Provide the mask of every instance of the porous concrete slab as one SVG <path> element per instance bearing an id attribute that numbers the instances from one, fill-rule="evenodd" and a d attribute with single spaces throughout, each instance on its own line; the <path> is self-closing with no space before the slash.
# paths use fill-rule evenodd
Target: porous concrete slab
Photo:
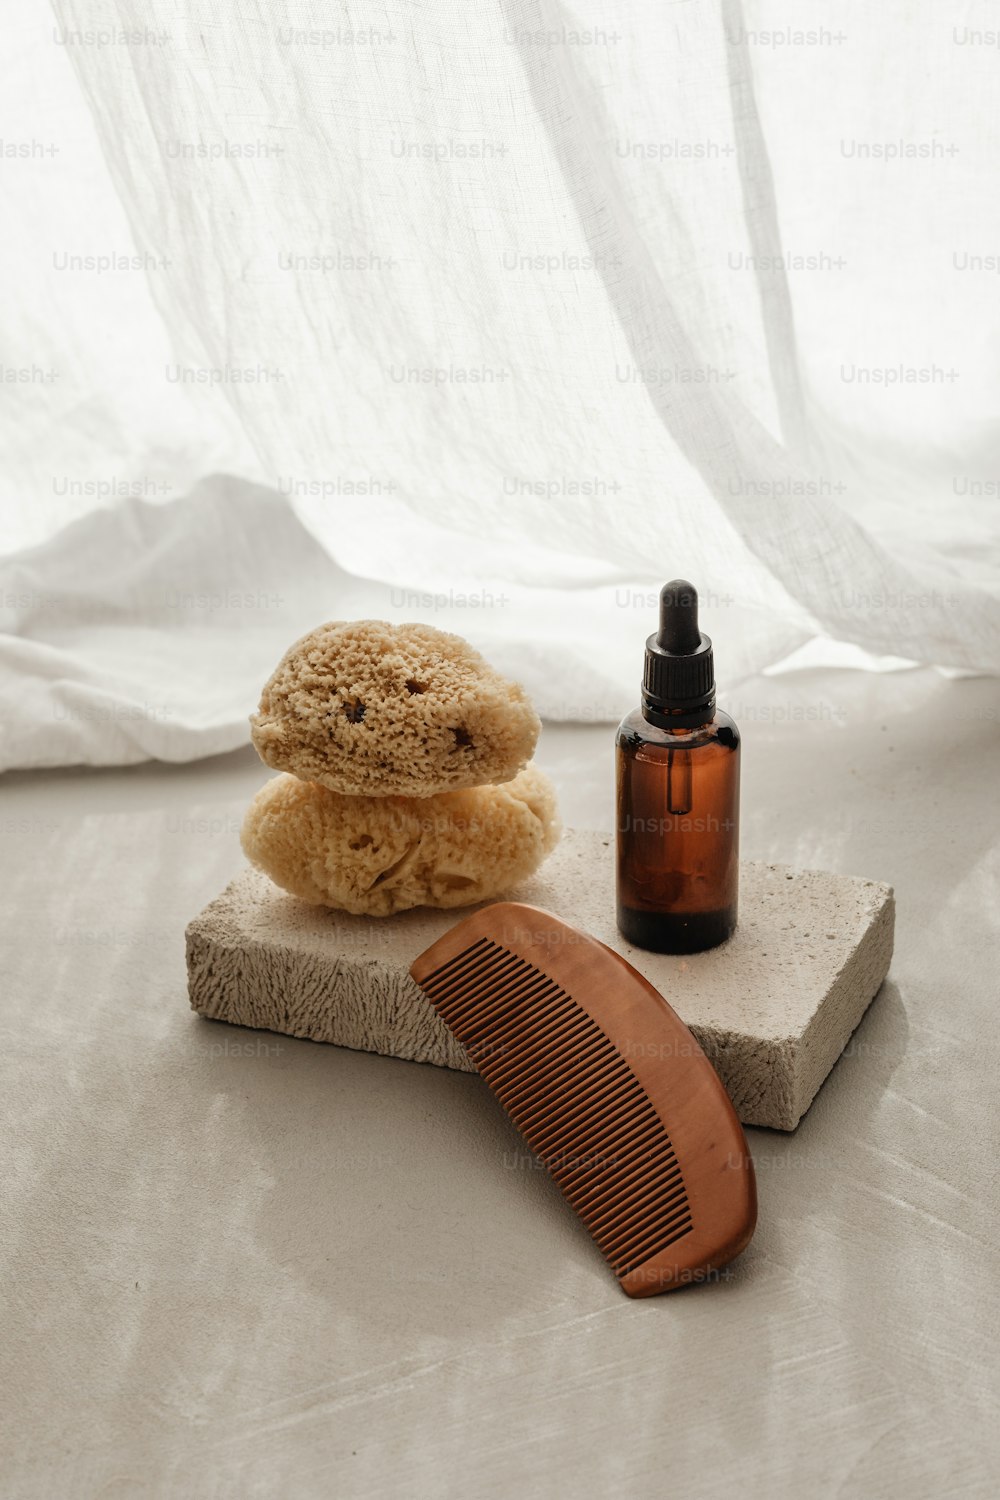
<path id="1" fill-rule="evenodd" d="M 622 941 L 615 927 L 611 839 L 596 832 L 569 831 L 538 873 L 508 896 L 538 905 L 588 931 L 620 953 L 656 986 L 693 1031 L 716 1067 L 744 1124 L 795 1129 L 889 971 L 893 944 L 894 902 L 890 886 L 856 878 L 753 862 L 741 865 L 740 926 L 731 941 L 711 951 L 681 957 L 647 953 Z M 467 912 L 421 909 L 382 919 L 357 917 L 307 905 L 277 889 L 265 876 L 248 868 L 187 927 L 187 958 L 191 1006 L 206 1018 L 468 1071 L 474 1066 L 407 973 L 412 960 Z"/>

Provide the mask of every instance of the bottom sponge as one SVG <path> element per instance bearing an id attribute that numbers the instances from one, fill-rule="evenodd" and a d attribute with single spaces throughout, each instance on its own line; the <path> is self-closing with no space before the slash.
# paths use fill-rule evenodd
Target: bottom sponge
<path id="1" fill-rule="evenodd" d="M 493 899 L 533 873 L 560 838 L 552 783 L 531 764 L 509 783 L 442 793 L 428 798 L 347 796 L 284 773 L 262 786 L 245 814 L 240 840 L 247 858 L 286 891 L 310 903 L 340 909 L 357 915 L 384 916 L 418 906 L 450 908 Z"/>

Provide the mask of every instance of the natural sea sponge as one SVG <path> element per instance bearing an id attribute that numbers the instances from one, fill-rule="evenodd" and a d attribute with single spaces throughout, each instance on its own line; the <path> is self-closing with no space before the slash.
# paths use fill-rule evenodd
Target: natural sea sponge
<path id="1" fill-rule="evenodd" d="M 490 785 L 423 798 L 346 796 L 287 774 L 272 779 L 257 793 L 245 816 L 240 839 L 247 858 L 286 891 L 308 902 L 369 916 L 385 916 L 417 906 L 457 907 L 497 897 L 531 874 L 558 842 L 559 832 L 554 791 L 545 774 L 532 765 L 503 786 Z"/>
<path id="2" fill-rule="evenodd" d="M 394 626 L 380 620 L 326 623 L 309 633 L 288 650 L 263 689 L 259 709 L 251 718 L 252 741 L 265 764 L 346 795 L 428 797 L 444 791 L 510 781 L 531 759 L 541 724 L 523 688 L 504 679 L 462 638 L 419 623 Z"/>

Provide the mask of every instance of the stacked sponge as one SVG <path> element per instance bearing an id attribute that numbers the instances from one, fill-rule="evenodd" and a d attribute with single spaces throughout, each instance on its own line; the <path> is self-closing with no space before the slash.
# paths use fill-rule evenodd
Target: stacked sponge
<path id="1" fill-rule="evenodd" d="M 559 839 L 554 791 L 543 773 L 530 763 L 541 725 L 523 689 L 500 676 L 462 638 L 422 625 L 359 621 L 323 624 L 290 647 L 264 687 L 257 713 L 251 717 L 252 739 L 264 763 L 284 773 L 265 784 L 247 810 L 241 840 L 248 859 L 284 889 L 306 901 L 364 915 L 383 916 L 417 906 L 456 907 L 497 897 L 534 872 Z"/>

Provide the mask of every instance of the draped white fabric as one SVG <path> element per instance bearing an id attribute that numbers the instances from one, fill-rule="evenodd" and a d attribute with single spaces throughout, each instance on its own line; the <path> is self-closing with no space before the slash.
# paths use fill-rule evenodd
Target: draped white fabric
<path id="1" fill-rule="evenodd" d="M 915 661 L 992 674 L 1000 668 L 999 203 L 996 192 L 996 18 L 987 3 L 785 4 L 736 0 L 412 1 L 362 10 L 315 0 L 190 0 L 183 10 L 159 0 L 9 0 L 7 69 L 0 97 L 4 223 L 2 544 L 6 553 L 0 659 L 37 688 L 5 691 L 9 765 L 134 757 L 102 729 L 81 740 L 41 682 L 99 683 L 107 707 L 134 701 L 142 645 L 155 633 L 162 672 L 189 685 L 182 746 L 154 732 L 133 753 L 194 755 L 246 736 L 241 717 L 266 652 L 224 652 L 216 630 L 190 660 L 190 617 L 157 609 L 165 588 L 206 590 L 268 593 L 283 570 L 289 506 L 316 542 L 287 624 L 356 612 L 370 600 L 464 633 L 525 679 L 549 716 L 597 718 L 630 705 L 657 585 L 677 573 L 695 579 L 730 683 L 821 640 L 855 648 L 852 663 Z M 90 556 L 85 617 L 64 572 L 76 548 Z M 213 676 L 246 665 L 225 711 L 213 697 Z M 225 527 L 206 474 L 227 471 Z M 168 537 L 172 572 L 158 571 L 160 535 Z M 234 643 L 246 616 L 224 615 Z M 384 586 L 368 595 L 347 574 Z"/>

